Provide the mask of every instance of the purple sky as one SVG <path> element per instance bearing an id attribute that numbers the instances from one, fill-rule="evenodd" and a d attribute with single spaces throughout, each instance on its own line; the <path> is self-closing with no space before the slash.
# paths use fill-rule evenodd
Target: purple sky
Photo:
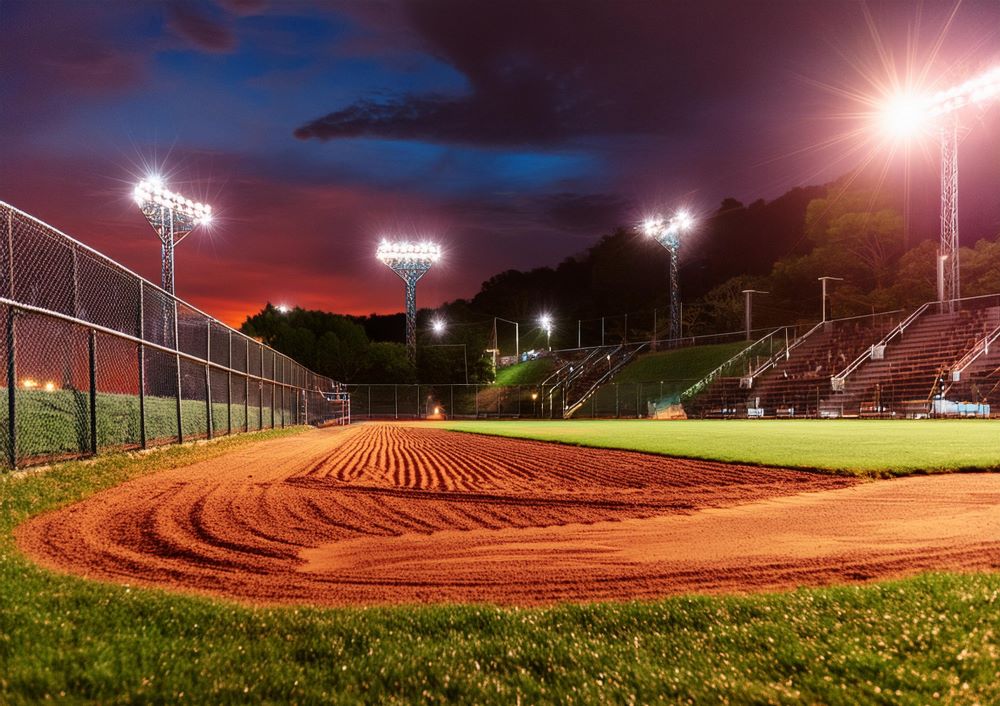
<path id="1" fill-rule="evenodd" d="M 940 34 L 944 40 L 929 67 L 929 82 L 942 85 L 1000 60 L 1000 4 L 993 0 L 955 5 L 936 2 L 812 2 L 581 0 L 429 0 L 425 2 L 250 0 L 187 1 L 3 0 L 0 16 L 5 32 L 0 59 L 0 196 L 157 281 L 158 244 L 129 198 L 133 182 L 153 170 L 162 172 L 172 188 L 213 204 L 220 218 L 211 230 L 194 233 L 178 250 L 177 285 L 180 296 L 233 324 L 267 301 L 353 313 L 399 311 L 402 286 L 372 255 L 381 234 L 438 238 L 447 256 L 420 284 L 421 306 L 475 293 L 483 280 L 503 269 L 552 264 L 588 246 L 615 225 L 634 222 L 650 210 L 683 204 L 705 214 L 728 195 L 745 201 L 774 197 L 795 185 L 824 182 L 857 166 L 872 145 L 858 139 L 820 145 L 859 126 L 860 103 L 840 91 L 870 93 L 892 73 L 926 65 Z M 996 234 L 1000 210 L 1000 125 L 992 115 L 976 123 L 963 148 L 963 238 Z M 914 151 L 914 193 L 925 211 L 934 207 L 936 171 L 933 145 Z"/>

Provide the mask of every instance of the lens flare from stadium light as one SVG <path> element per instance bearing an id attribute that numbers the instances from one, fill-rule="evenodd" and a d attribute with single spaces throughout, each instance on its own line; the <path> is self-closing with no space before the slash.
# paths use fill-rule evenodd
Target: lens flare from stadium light
<path id="1" fill-rule="evenodd" d="M 431 327 L 435 335 L 440 335 L 444 333 L 446 329 L 446 325 L 445 321 L 439 318 L 435 318 L 431 323 Z"/>
<path id="2" fill-rule="evenodd" d="M 393 241 L 383 238 L 377 248 L 376 257 L 390 268 L 404 281 L 406 289 L 405 299 L 406 313 L 406 342 L 408 354 L 413 361 L 416 357 L 416 285 L 419 280 L 441 256 L 440 245 L 430 241 L 413 242 L 407 241 Z"/>
<path id="3" fill-rule="evenodd" d="M 290 310 L 291 310 L 289 306 L 283 304 L 279 304 L 276 308 L 277 311 L 282 314 L 286 314 L 290 312 Z"/>

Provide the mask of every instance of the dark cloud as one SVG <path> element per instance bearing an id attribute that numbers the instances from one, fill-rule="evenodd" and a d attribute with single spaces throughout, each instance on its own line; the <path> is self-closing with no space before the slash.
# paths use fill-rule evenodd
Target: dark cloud
<path id="1" fill-rule="evenodd" d="M 470 89 L 463 95 L 404 94 L 381 102 L 364 99 L 302 125 L 294 134 L 301 139 L 370 136 L 481 144 L 551 144 L 583 136 L 652 133 L 669 134 L 704 119 L 698 108 L 712 97 L 748 91 L 748 79 L 761 77 L 756 69 L 770 62 L 772 71 L 778 43 L 770 41 L 778 30 L 776 16 L 791 24 L 807 22 L 813 12 L 808 3 L 774 2 L 764 4 L 608 2 L 604 0 L 581 0 L 571 3 L 516 0 L 500 3 L 474 3 L 458 0 L 409 3 L 410 20 L 431 53 L 465 75 Z M 788 52 L 790 43 L 786 36 L 781 51 Z M 854 8 L 844 5 L 841 15 Z"/>
<path id="2" fill-rule="evenodd" d="M 541 201 L 542 210 L 548 221 L 557 228 L 591 234 L 609 232 L 613 229 L 629 222 L 633 214 L 633 205 L 627 200 L 616 194 L 596 194 L 556 193 L 544 197 Z"/>
<path id="3" fill-rule="evenodd" d="M 236 39 L 230 28 L 220 21 L 215 19 L 188 0 L 175 0 L 167 5 L 168 24 L 171 29 L 195 44 L 203 50 L 211 52 L 230 52 L 236 47 Z"/>
<path id="4" fill-rule="evenodd" d="M 241 15 L 248 15 L 262 12 L 268 5 L 268 0 L 219 0 L 220 4 L 228 10 Z"/>

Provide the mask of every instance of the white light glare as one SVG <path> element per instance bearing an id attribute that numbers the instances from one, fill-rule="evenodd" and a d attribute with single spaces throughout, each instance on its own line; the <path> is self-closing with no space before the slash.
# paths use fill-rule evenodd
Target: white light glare
<path id="1" fill-rule="evenodd" d="M 667 233 L 677 233 L 685 231 L 691 228 L 694 223 L 693 217 L 685 210 L 682 209 L 678 211 L 668 220 L 658 215 L 647 218 L 642 222 L 641 227 L 643 231 L 646 235 L 654 237 Z"/>
<path id="2" fill-rule="evenodd" d="M 924 126 L 931 114 L 926 100 L 910 94 L 899 94 L 890 99 L 883 110 L 881 116 L 882 127 L 890 135 L 900 138 L 909 138 L 917 134 Z"/>
<path id="3" fill-rule="evenodd" d="M 162 179 L 157 176 L 142 180 L 134 189 L 134 198 L 141 207 L 153 204 L 177 211 L 193 219 L 199 224 L 209 224 L 212 219 L 212 210 L 210 205 L 195 202 L 165 188 Z"/>
<path id="4" fill-rule="evenodd" d="M 278 312 L 282 314 L 286 314 L 289 313 L 290 309 L 287 305 L 281 304 L 276 307 L 276 308 Z"/>
<path id="5" fill-rule="evenodd" d="M 378 246 L 376 257 L 380 260 L 387 263 L 394 260 L 408 260 L 428 262 L 436 262 L 440 257 L 440 246 L 430 241 L 416 242 L 399 241 L 393 242 L 383 239 Z"/>
<path id="6" fill-rule="evenodd" d="M 439 335 L 445 331 L 446 326 L 445 322 L 441 319 L 437 318 L 432 321 L 432 329 L 434 333 Z"/>
<path id="7" fill-rule="evenodd" d="M 551 316 L 547 314 L 542 314 L 539 319 L 540 326 L 546 331 L 550 331 L 552 326 L 552 321 Z"/>

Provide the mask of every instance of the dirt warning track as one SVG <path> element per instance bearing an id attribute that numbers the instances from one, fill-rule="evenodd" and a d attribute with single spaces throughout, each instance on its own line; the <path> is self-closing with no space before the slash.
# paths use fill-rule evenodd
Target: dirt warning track
<path id="1" fill-rule="evenodd" d="M 17 530 L 18 546 L 45 566 L 93 578 L 221 595 L 251 602 L 344 604 L 438 601 L 489 601 L 512 603 L 648 598 L 676 592 L 767 589 L 901 575 L 924 569 L 980 569 L 1000 564 L 1000 475 L 968 474 L 867 483 L 799 471 L 686 460 L 440 431 L 429 425 L 372 424 L 343 429 L 319 430 L 253 445 L 210 461 L 144 476 L 28 522 Z"/>

